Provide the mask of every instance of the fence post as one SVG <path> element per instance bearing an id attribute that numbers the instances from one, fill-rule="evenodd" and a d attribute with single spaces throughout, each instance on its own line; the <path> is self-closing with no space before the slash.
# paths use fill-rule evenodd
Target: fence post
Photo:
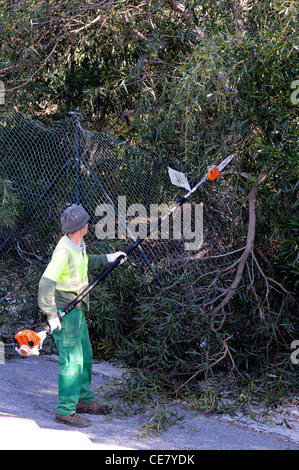
<path id="1" fill-rule="evenodd" d="M 79 205 L 80 203 L 80 130 L 79 119 L 80 113 L 79 109 L 74 110 L 76 111 L 70 111 L 69 114 L 74 117 L 75 123 L 75 150 L 76 170 L 76 204 Z"/>

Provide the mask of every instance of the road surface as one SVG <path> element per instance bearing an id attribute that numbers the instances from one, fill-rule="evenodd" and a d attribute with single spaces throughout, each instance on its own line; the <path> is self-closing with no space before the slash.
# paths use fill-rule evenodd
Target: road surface
<path id="1" fill-rule="evenodd" d="M 54 418 L 57 401 L 57 384 L 58 364 L 54 357 L 40 356 L 29 358 L 15 357 L 5 360 L 0 366 L 0 450 L 22 449 L 85 449 L 113 451 L 149 450 L 154 451 L 231 450 L 299 450 L 299 436 L 297 442 L 268 432 L 259 432 L 254 429 L 234 424 L 219 417 L 192 412 L 182 412 L 182 419 L 159 435 L 148 437 L 140 436 L 140 427 L 146 423 L 146 418 L 142 413 L 126 416 L 89 416 L 92 426 L 82 429 L 77 429 L 55 423 Z M 93 387 L 95 391 L 109 382 L 111 375 L 121 375 L 122 371 L 112 367 L 112 373 L 103 365 L 95 363 L 93 371 Z"/>

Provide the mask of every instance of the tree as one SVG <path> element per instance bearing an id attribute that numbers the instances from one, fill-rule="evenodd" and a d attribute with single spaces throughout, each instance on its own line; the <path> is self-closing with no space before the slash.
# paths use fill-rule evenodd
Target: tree
<path id="1" fill-rule="evenodd" d="M 8 100 L 33 113 L 58 118 L 72 107 L 79 107 L 87 121 L 97 128 L 144 145 L 190 175 L 194 183 L 208 165 L 232 152 L 238 152 L 237 164 L 204 192 L 207 219 L 214 224 L 216 241 L 228 251 L 215 253 L 212 249 L 195 265 L 185 260 L 183 280 L 171 292 L 165 288 L 161 309 L 152 311 L 158 303 L 156 295 L 141 305 L 140 323 L 133 346 L 145 354 L 134 359 L 150 369 L 158 356 L 162 374 L 175 377 L 168 367 L 185 377 L 183 385 L 189 385 L 198 374 L 226 361 L 235 368 L 239 367 L 249 373 L 270 372 L 279 384 L 281 377 L 292 383 L 296 375 L 288 371 L 289 355 L 285 353 L 295 333 L 297 305 L 293 297 L 298 283 L 297 150 L 297 105 L 291 101 L 298 57 L 296 42 L 298 14 L 295 1 L 245 0 L 207 1 L 148 0 L 144 2 L 103 1 L 95 3 L 32 0 L 6 3 L 1 12 L 2 24 L 0 34 L 4 54 L 1 60 L 0 78 L 5 81 Z M 210 339 L 210 353 L 202 352 L 199 340 L 201 336 Z M 190 347 L 185 357 L 180 356 L 182 345 Z M 177 370 L 166 359 L 175 356 Z M 147 339 L 151 354 L 142 350 Z M 172 313 L 177 300 L 183 306 Z M 200 357 L 202 367 L 191 358 Z M 185 311 L 193 313 L 186 319 Z"/>

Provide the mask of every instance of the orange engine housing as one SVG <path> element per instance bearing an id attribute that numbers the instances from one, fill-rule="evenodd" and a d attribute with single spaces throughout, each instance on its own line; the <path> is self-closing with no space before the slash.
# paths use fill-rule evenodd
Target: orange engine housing
<path id="1" fill-rule="evenodd" d="M 217 166 L 216 165 L 212 167 L 208 172 L 208 179 L 212 181 L 216 179 L 220 174 L 220 172 Z"/>
<path id="2" fill-rule="evenodd" d="M 16 334 L 15 338 L 18 342 L 20 346 L 25 345 L 26 345 L 31 349 L 35 347 L 40 343 L 41 339 L 34 331 L 30 330 L 22 330 Z"/>

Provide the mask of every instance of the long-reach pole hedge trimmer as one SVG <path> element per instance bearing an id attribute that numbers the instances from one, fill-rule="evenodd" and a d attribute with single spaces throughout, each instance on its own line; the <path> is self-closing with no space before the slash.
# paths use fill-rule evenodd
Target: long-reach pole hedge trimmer
<path id="1" fill-rule="evenodd" d="M 124 252 L 128 255 L 141 244 L 144 240 L 150 236 L 151 232 L 160 227 L 162 222 L 173 213 L 206 181 L 212 181 L 216 179 L 224 168 L 234 158 L 235 154 L 231 154 L 217 166 L 215 165 L 209 169 L 202 179 L 191 190 L 185 175 L 170 168 L 168 168 L 170 178 L 174 185 L 190 189 L 186 195 L 179 198 L 177 202 L 170 207 L 157 221 L 153 226 L 149 227 L 144 235 L 135 240 Z M 51 330 L 49 326 L 45 326 L 43 330 L 39 332 L 35 332 L 31 330 L 21 330 L 15 335 L 18 345 L 15 349 L 21 356 L 38 356 L 44 341 Z M 58 316 L 61 322 L 63 316 L 67 314 L 107 276 L 111 273 L 120 262 L 122 258 L 122 255 L 112 263 L 84 290 L 71 302 L 64 309 Z"/>

